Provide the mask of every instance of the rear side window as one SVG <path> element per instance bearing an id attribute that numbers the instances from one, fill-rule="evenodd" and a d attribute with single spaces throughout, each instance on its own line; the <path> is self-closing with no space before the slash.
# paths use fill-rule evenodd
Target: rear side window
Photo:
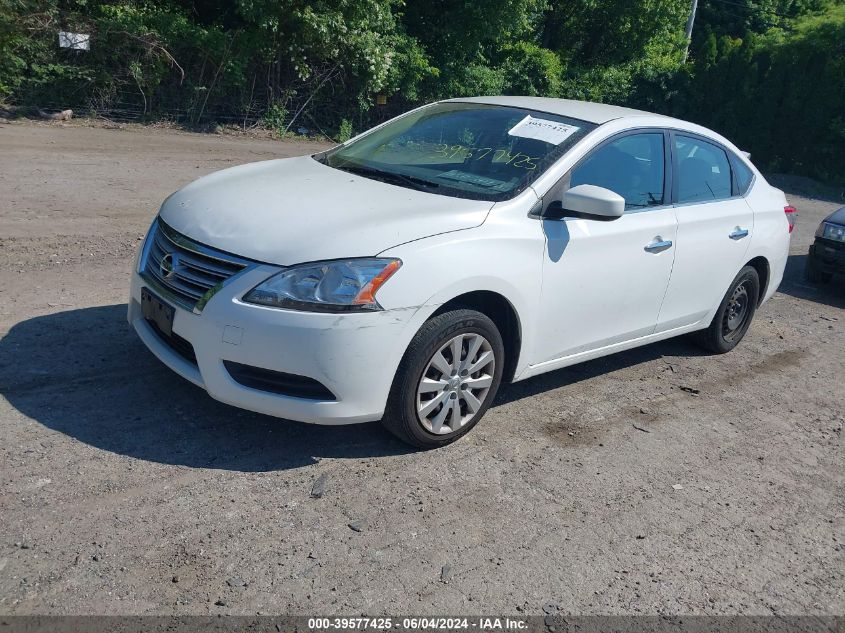
<path id="1" fill-rule="evenodd" d="M 664 138 L 662 132 L 652 132 L 627 135 L 608 143 L 597 150 L 571 172 L 570 187 L 585 184 L 596 185 L 613 191 L 625 199 L 627 209 L 663 205 L 664 177 Z"/>
<path id="2" fill-rule="evenodd" d="M 675 135 L 675 146 L 677 170 L 678 203 L 704 202 L 728 198 L 732 196 L 731 169 L 726 151 L 714 144 L 695 138 Z"/>
<path id="3" fill-rule="evenodd" d="M 753 173 L 742 160 L 735 156 L 734 156 L 732 161 L 735 175 L 737 181 L 738 191 L 740 195 L 745 195 L 749 188 L 753 179 Z"/>

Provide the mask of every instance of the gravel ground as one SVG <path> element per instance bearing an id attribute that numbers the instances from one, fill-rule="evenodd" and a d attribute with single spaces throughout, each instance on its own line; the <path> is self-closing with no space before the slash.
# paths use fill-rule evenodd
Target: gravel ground
<path id="1" fill-rule="evenodd" d="M 155 361 L 124 322 L 128 274 L 140 238 L 166 194 L 201 175 L 237 163 L 305 153 L 316 144 L 140 128 L 106 129 L 80 124 L 0 123 L 0 614 L 208 614 L 233 613 L 372 614 L 541 613 L 542 609 L 581 614 L 845 614 L 845 473 L 842 442 L 845 333 L 845 281 L 816 289 L 801 279 L 805 255 L 817 223 L 838 203 L 791 195 L 800 212 L 785 283 L 759 313 L 743 345 L 727 356 L 707 356 L 682 338 L 576 366 L 505 388 L 479 427 L 460 442 L 436 452 L 411 452 L 373 424 L 328 429 L 278 420 L 220 405 Z M 316 499 L 311 490 L 319 478 L 325 491 Z"/>

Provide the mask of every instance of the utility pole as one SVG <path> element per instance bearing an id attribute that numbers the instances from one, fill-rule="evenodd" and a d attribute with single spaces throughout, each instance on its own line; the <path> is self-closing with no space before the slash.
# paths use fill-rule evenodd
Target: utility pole
<path id="1" fill-rule="evenodd" d="M 686 27 L 685 34 L 686 43 L 683 58 L 683 62 L 686 63 L 688 56 L 692 35 L 694 23 L 696 15 L 698 0 L 691 0 L 690 11 Z"/>

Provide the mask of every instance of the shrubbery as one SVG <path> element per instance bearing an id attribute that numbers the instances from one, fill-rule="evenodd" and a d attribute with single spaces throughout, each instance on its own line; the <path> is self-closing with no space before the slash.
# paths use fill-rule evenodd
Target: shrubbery
<path id="1" fill-rule="evenodd" d="M 703 3 L 688 61 L 684 62 L 686 0 L 405 0 L 0 0 L 0 100 L 22 107 L 75 109 L 134 119 L 170 118 L 191 125 L 212 122 L 262 123 L 281 132 L 305 127 L 340 139 L 421 102 L 448 97 L 482 94 L 516 94 L 558 96 L 633 105 L 698 121 L 738 141 L 762 166 L 843 182 L 845 175 L 845 6 L 832 0 L 735 0 L 729 5 Z M 90 52 L 58 49 L 58 30 L 92 33 Z"/>

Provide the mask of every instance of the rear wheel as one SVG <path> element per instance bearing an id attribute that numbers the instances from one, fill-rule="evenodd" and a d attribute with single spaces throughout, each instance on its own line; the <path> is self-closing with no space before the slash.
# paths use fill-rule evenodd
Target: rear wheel
<path id="1" fill-rule="evenodd" d="M 484 314 L 471 310 L 460 309 L 445 313 L 428 321 L 412 340 L 397 372 L 382 423 L 392 433 L 405 442 L 420 448 L 435 448 L 452 442 L 468 432 L 481 418 L 489 407 L 500 385 L 504 363 L 504 348 L 501 335 L 493 322 Z"/>
<path id="2" fill-rule="evenodd" d="M 713 319 L 708 329 L 700 333 L 698 340 L 707 349 L 715 353 L 725 353 L 733 349 L 744 337 L 750 325 L 757 308 L 760 289 L 759 276 L 755 268 L 746 265 L 733 281 Z"/>

